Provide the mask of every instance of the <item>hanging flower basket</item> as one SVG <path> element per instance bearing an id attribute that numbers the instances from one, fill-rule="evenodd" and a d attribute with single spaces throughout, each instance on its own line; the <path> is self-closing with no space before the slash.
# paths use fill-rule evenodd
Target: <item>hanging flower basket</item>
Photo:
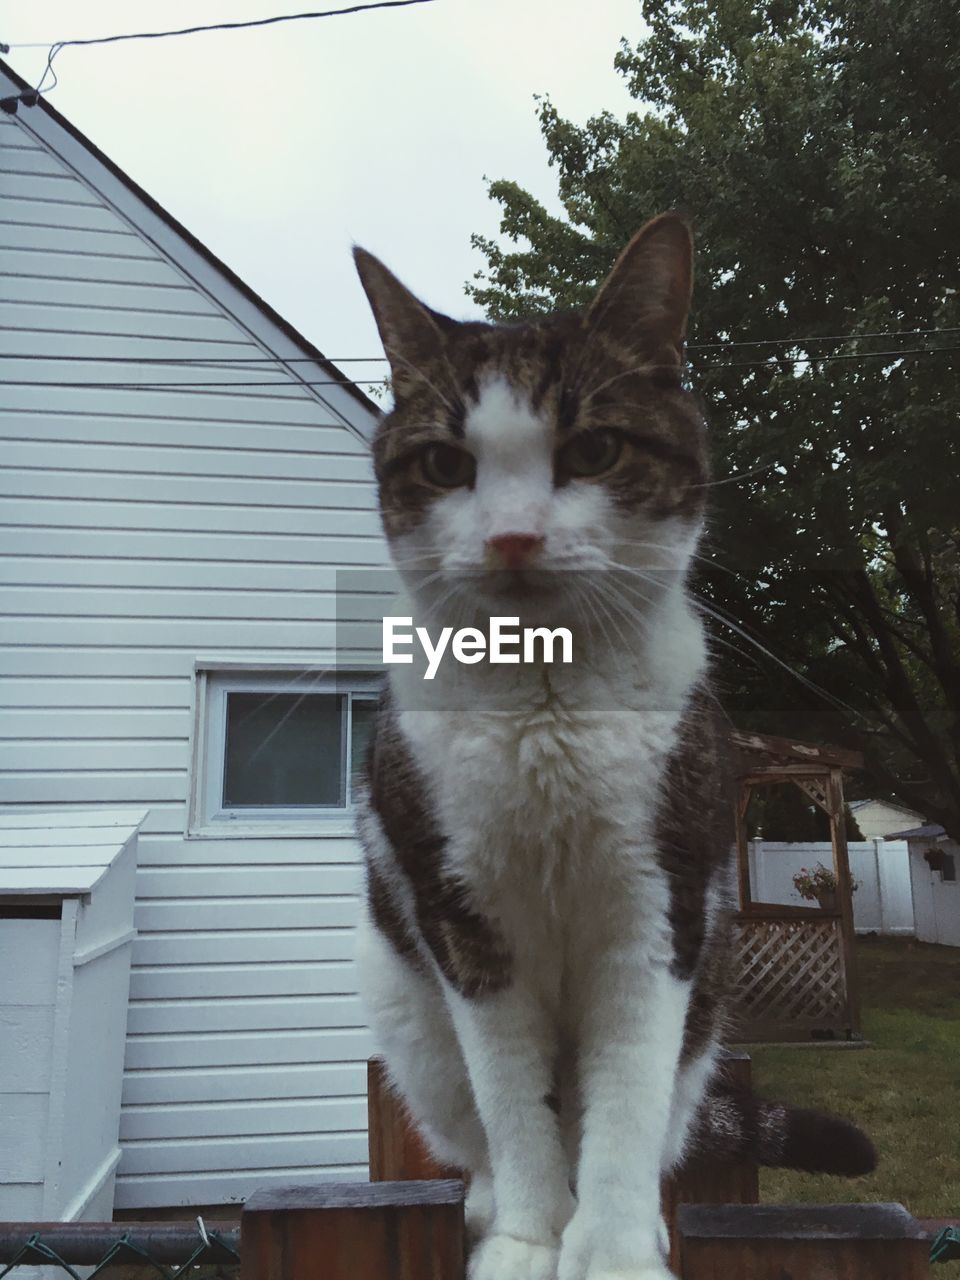
<path id="1" fill-rule="evenodd" d="M 803 868 L 793 876 L 793 882 L 797 891 L 804 900 L 817 903 L 822 910 L 834 912 L 839 911 L 839 898 L 837 880 L 834 872 L 819 863 L 813 871 Z M 851 888 L 854 893 L 859 886 L 857 881 L 851 880 Z"/>

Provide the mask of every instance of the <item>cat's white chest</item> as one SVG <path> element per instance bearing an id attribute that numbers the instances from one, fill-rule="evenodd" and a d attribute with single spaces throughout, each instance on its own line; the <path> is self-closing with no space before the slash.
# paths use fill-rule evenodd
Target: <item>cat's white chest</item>
<path id="1" fill-rule="evenodd" d="M 494 877 L 522 866 L 535 876 L 562 861 L 569 867 L 581 856 L 618 846 L 649 844 L 663 770 L 674 736 L 679 712 L 650 708 L 625 710 L 613 707 L 572 710 L 563 704 L 546 702 L 510 713 L 428 714 L 404 722 L 422 768 L 431 781 L 431 791 L 455 858 L 458 850 L 465 869 L 485 867 Z"/>

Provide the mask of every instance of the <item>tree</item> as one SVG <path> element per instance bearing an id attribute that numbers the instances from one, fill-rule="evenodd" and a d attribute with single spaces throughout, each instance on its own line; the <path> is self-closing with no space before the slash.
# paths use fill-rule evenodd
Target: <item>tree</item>
<path id="1" fill-rule="evenodd" d="M 689 371 L 711 421 L 717 477 L 707 550 L 717 569 L 703 572 L 697 589 L 724 623 L 715 627 L 722 682 L 735 717 L 752 728 L 855 745 L 864 751 L 874 786 L 960 835 L 960 390 L 957 355 L 960 345 L 960 8 L 946 0 L 643 0 L 649 32 L 634 48 L 623 41 L 615 65 L 640 107 L 623 121 L 603 112 L 578 128 L 541 99 L 538 113 L 566 216 L 555 218 L 515 183 L 497 180 L 489 190 L 502 209 L 501 242 L 474 236 L 488 263 L 469 290 L 493 318 L 509 319 L 584 302 L 632 231 L 661 208 L 682 207 L 694 221 L 699 249 Z M 753 655 L 741 632 L 775 656 Z"/>
<path id="2" fill-rule="evenodd" d="M 830 822 L 826 813 L 812 802 L 799 788 L 790 782 L 754 789 L 747 815 L 747 826 L 749 837 L 770 841 L 803 842 L 825 842 L 831 839 Z M 863 841 L 864 837 L 849 805 L 844 804 L 844 828 L 848 842 Z"/>

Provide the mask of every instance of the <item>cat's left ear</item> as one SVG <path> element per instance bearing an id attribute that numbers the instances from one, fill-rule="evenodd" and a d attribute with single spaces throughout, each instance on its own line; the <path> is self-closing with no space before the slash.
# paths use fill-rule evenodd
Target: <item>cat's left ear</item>
<path id="1" fill-rule="evenodd" d="M 587 322 L 591 329 L 609 334 L 620 346 L 649 355 L 655 352 L 667 364 L 680 366 L 692 290 L 693 241 L 689 226 L 678 213 L 668 212 L 655 217 L 640 229 L 619 256 L 587 313 Z"/>
<path id="2" fill-rule="evenodd" d="M 444 330 L 456 326 L 454 322 L 427 307 L 375 256 L 358 246 L 354 250 L 354 260 L 365 292 L 370 303 L 391 369 L 395 395 L 427 378 L 426 370 L 439 359 L 444 343 Z"/>

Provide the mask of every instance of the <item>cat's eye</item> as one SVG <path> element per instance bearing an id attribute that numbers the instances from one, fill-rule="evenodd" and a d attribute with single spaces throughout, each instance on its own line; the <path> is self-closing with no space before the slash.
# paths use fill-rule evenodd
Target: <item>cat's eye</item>
<path id="1" fill-rule="evenodd" d="M 610 470 L 620 458 L 624 445 L 623 437 L 614 430 L 602 430 L 582 431 L 568 441 L 560 451 L 558 461 L 562 472 L 571 477 L 591 477 L 600 475 Z"/>
<path id="2" fill-rule="evenodd" d="M 464 450 L 456 447 L 440 443 L 428 445 L 419 456 L 423 473 L 428 482 L 442 488 L 455 488 L 471 485 L 475 477 L 476 466 L 474 457 Z"/>

